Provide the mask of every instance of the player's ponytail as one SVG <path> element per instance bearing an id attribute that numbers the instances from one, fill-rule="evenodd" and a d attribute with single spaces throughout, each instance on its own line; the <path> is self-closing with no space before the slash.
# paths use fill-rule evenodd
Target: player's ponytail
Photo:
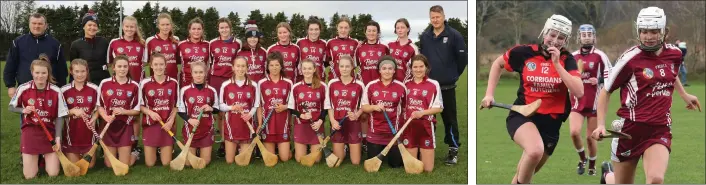
<path id="1" fill-rule="evenodd" d="M 41 53 L 38 58 L 39 59 L 35 59 L 31 64 L 30 69 L 33 73 L 35 69 L 35 67 L 43 67 L 47 68 L 48 76 L 48 80 L 47 82 L 52 84 L 56 84 L 56 80 L 53 75 L 49 57 L 45 53 Z"/>

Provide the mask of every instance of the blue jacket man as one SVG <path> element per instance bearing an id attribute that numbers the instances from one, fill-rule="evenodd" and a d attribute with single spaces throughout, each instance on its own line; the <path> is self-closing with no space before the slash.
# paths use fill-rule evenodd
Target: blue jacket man
<path id="1" fill-rule="evenodd" d="M 449 151 L 445 164 L 452 165 L 457 163 L 458 148 L 461 144 L 459 139 L 456 102 L 455 93 L 456 82 L 467 66 L 468 60 L 467 48 L 462 34 L 448 25 L 445 19 L 442 6 L 437 5 L 430 8 L 430 20 L 432 27 L 424 31 L 421 36 L 420 45 L 420 53 L 428 58 L 429 65 L 431 65 L 430 78 L 438 81 L 442 92 L 443 109 L 442 116 L 445 132 L 444 142 L 449 146 Z"/>

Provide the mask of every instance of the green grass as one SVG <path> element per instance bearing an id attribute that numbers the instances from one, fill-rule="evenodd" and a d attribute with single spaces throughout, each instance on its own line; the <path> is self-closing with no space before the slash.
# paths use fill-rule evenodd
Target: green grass
<path id="1" fill-rule="evenodd" d="M 456 184 L 467 183 L 468 165 L 468 147 L 463 147 L 459 154 L 459 163 L 454 166 L 447 166 L 443 164 L 448 148 L 443 142 L 444 134 L 440 116 L 436 134 L 438 147 L 436 148 L 435 165 L 433 173 L 425 173 L 418 175 L 405 174 L 404 169 L 391 169 L 384 163 L 378 173 L 366 173 L 362 166 L 352 166 L 348 160 L 338 168 L 330 168 L 322 163 L 310 168 L 302 166 L 293 159 L 287 162 L 279 162 L 274 168 L 265 167 L 262 161 L 253 158 L 249 166 L 243 167 L 235 165 L 227 165 L 224 159 L 214 157 L 211 164 L 204 169 L 198 170 L 187 168 L 181 172 L 171 171 L 166 167 L 159 166 L 147 169 L 143 161 L 138 161 L 135 167 L 131 167 L 128 175 L 121 177 L 114 176 L 112 170 L 104 166 L 102 161 L 99 157 L 95 169 L 90 169 L 87 175 L 82 177 L 66 177 L 62 174 L 58 177 L 50 177 L 43 175 L 31 180 L 24 180 L 22 173 L 22 167 L 19 163 L 19 135 L 19 114 L 8 112 L 7 105 L 10 99 L 7 95 L 7 90 L 3 84 L 0 93 L 0 105 L 2 120 L 0 128 L 0 183 L 64 184 L 85 183 L 124 183 L 135 184 L 158 183 L 166 184 L 205 183 L 256 183 L 260 184 L 275 183 L 323 183 L 330 184 L 353 183 L 376 184 L 402 183 L 409 184 L 429 184 L 433 183 Z M 467 94 L 467 78 L 465 73 L 458 82 L 457 94 L 461 97 L 457 98 L 459 129 L 462 143 L 467 146 L 468 137 L 467 102 L 463 95 Z M 1 62 L 0 67 L 1 72 L 5 63 Z M 179 120 L 179 129 L 181 129 L 181 120 Z"/>
<path id="2" fill-rule="evenodd" d="M 673 139 L 672 150 L 665 179 L 665 184 L 704 184 L 704 149 L 705 131 L 704 122 L 704 113 L 685 110 L 685 102 L 678 96 L 674 96 L 672 105 L 673 125 Z M 516 167 L 522 152 L 520 148 L 511 140 L 506 129 L 505 119 L 508 113 L 501 109 L 484 110 L 478 112 L 477 122 L 479 131 L 477 137 L 480 142 L 477 143 L 477 183 L 481 184 L 502 183 L 510 183 L 516 171 Z M 539 172 L 533 177 L 532 184 L 593 184 L 599 182 L 600 176 L 576 175 L 576 167 L 578 158 L 569 134 L 569 126 L 567 122 L 562 125 L 561 136 L 553 155 Z M 499 82 L 494 99 L 499 102 L 512 103 L 516 97 L 519 81 L 512 79 L 504 79 Z M 600 161 L 610 161 L 610 141 L 599 142 L 598 151 L 597 167 L 600 171 Z M 691 86 L 686 88 L 689 93 L 698 96 L 701 102 L 706 102 L 704 95 L 706 89 L 704 83 L 692 81 Z M 614 113 L 619 106 L 618 93 L 613 93 L 611 100 L 608 121 L 617 118 Z M 488 81 L 478 81 L 476 94 L 478 106 L 484 96 Z M 642 161 L 636 170 L 635 183 L 645 183 L 645 178 Z M 583 135 L 585 137 L 585 125 Z"/>

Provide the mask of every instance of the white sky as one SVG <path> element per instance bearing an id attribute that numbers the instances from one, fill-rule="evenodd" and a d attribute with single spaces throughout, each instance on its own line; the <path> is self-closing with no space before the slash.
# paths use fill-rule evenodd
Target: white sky
<path id="1" fill-rule="evenodd" d="M 460 1 L 347 1 L 243 1 L 151 1 L 153 6 L 155 2 L 159 2 L 161 7 L 165 6 L 169 8 L 176 7 L 184 11 L 190 6 L 204 10 L 212 6 L 218 10 L 221 17 L 225 17 L 231 11 L 236 12 L 242 17 L 247 17 L 251 10 L 260 9 L 262 14 L 284 11 L 289 18 L 295 13 L 299 13 L 306 16 L 313 15 L 321 17 L 325 17 L 327 22 L 334 13 L 353 15 L 364 13 L 368 13 L 372 15 L 374 20 L 380 23 L 383 41 L 389 41 L 397 39 L 394 33 L 394 22 L 399 18 L 406 18 L 410 23 L 411 30 L 410 37 L 416 41 L 418 33 L 421 33 L 429 22 L 428 13 L 430 7 L 434 5 L 440 5 L 444 8 L 445 14 L 447 19 L 453 17 L 459 18 L 463 21 L 468 19 L 468 2 Z M 37 6 L 52 5 L 75 5 L 82 6 L 86 4 L 92 5 L 94 1 L 36 1 Z M 146 1 L 124 1 L 123 6 L 126 15 L 130 15 L 139 8 L 143 7 Z"/>

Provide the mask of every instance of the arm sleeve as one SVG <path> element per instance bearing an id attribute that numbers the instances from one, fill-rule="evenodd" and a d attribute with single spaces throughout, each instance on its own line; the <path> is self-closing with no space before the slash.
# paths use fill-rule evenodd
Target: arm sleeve
<path id="1" fill-rule="evenodd" d="M 468 63 L 468 57 L 467 48 L 463 36 L 459 33 L 460 34 L 456 34 L 455 48 L 453 52 L 455 53 L 456 62 L 458 73 L 460 76 L 462 74 Z"/>
<path id="2" fill-rule="evenodd" d="M 320 114 L 320 115 L 317 120 L 325 120 L 327 115 L 328 111 L 324 110 L 322 110 Z"/>
<path id="3" fill-rule="evenodd" d="M 63 130 L 64 124 L 64 118 L 62 117 L 57 117 L 55 120 L 55 137 L 62 137 Z"/>
<path id="4" fill-rule="evenodd" d="M 16 84 L 17 69 L 19 62 L 19 52 L 17 46 L 16 40 L 12 41 L 13 46 L 9 48 L 8 54 L 6 60 L 6 64 L 4 68 L 3 76 L 6 88 L 7 87 L 14 87 L 18 84 Z"/>
<path id="5" fill-rule="evenodd" d="M 77 43 L 75 42 L 71 44 L 69 54 L 69 60 L 71 60 L 71 61 L 77 58 L 79 58 L 79 52 L 77 46 L 75 44 Z"/>
<path id="6" fill-rule="evenodd" d="M 189 118 L 189 116 L 184 112 L 178 112 L 179 117 L 183 118 L 181 119 L 187 121 Z"/>
<path id="7" fill-rule="evenodd" d="M 252 108 L 251 109 L 249 113 L 251 116 L 255 116 L 256 112 L 257 112 L 257 108 L 260 107 L 260 95 L 258 89 L 258 85 L 257 83 L 253 83 L 251 82 L 255 87 L 255 97 Z"/>
<path id="8" fill-rule="evenodd" d="M 8 109 L 12 112 L 18 113 L 22 113 L 23 109 L 23 108 L 12 106 L 14 105 L 9 105 Z"/>
<path id="9" fill-rule="evenodd" d="M 563 53 L 566 58 L 564 61 L 564 67 L 570 75 L 578 77 L 582 76 L 578 70 L 578 66 L 577 62 L 570 53 Z"/>
<path id="10" fill-rule="evenodd" d="M 604 83 L 604 87 L 608 92 L 612 92 L 617 89 L 624 84 L 628 82 L 631 78 L 633 73 L 633 69 L 631 67 L 628 63 L 636 54 L 640 52 L 640 51 L 636 49 L 632 49 L 621 56 L 617 61 L 615 66 L 611 68 L 607 78 Z"/>
<path id="11" fill-rule="evenodd" d="M 524 53 L 526 53 L 531 49 L 527 46 L 516 46 L 506 52 L 503 56 L 503 58 L 505 62 L 504 68 L 509 72 L 520 72 L 522 71 L 524 67 L 525 57 Z"/>
<path id="12" fill-rule="evenodd" d="M 298 118 L 299 118 L 301 113 L 295 109 L 290 108 L 288 109 L 290 112 L 290 114 L 296 116 Z"/>

